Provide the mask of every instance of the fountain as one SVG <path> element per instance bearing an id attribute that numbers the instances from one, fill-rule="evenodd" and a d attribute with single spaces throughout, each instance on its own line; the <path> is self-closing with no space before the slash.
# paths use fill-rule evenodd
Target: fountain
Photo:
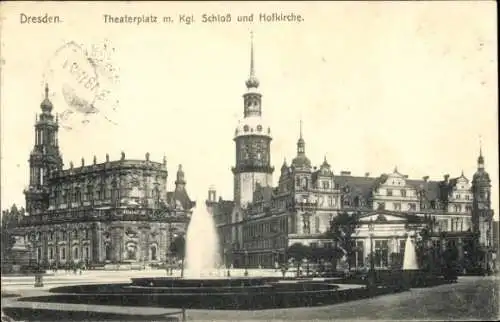
<path id="1" fill-rule="evenodd" d="M 421 277 L 421 273 L 419 269 L 415 247 L 415 245 L 408 234 L 405 245 L 405 249 L 403 261 L 403 268 L 402 266 L 405 283 L 410 287 L 420 283 Z"/>
<path id="2" fill-rule="evenodd" d="M 184 274 L 185 277 L 194 279 L 198 278 L 220 276 L 220 271 L 218 268 L 220 264 L 220 256 L 218 238 L 214 222 L 212 216 L 205 210 L 196 208 L 192 216 L 187 230 L 186 243 L 185 269 Z"/>
<path id="3" fill-rule="evenodd" d="M 408 236 L 405 245 L 404 259 L 403 262 L 403 270 L 419 270 L 415 248 L 411 239 L 409 235 Z"/>

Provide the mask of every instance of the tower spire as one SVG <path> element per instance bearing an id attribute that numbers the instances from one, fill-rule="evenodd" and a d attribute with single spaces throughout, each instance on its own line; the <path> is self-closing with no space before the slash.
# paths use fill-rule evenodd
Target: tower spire
<path id="1" fill-rule="evenodd" d="M 478 168 L 484 168 L 484 158 L 482 154 L 482 138 L 483 137 L 479 136 L 479 151 L 478 164 Z"/>
<path id="2" fill-rule="evenodd" d="M 44 113 L 50 114 L 53 108 L 53 106 L 51 102 L 48 97 L 49 91 L 48 83 L 45 83 L 44 93 L 45 91 L 44 99 L 41 104 L 41 108 Z"/>
<path id="3" fill-rule="evenodd" d="M 300 130 L 299 137 L 297 144 L 297 154 L 300 155 L 304 155 L 305 153 L 305 142 L 303 138 L 302 119 L 300 119 L 300 127 L 299 132 Z"/>
<path id="4" fill-rule="evenodd" d="M 251 38 L 250 59 L 250 73 L 249 78 L 246 82 L 246 85 L 248 89 L 253 88 L 258 88 L 259 84 L 259 82 L 255 75 L 254 53 L 253 32 L 251 30 L 250 34 Z"/>
<path id="5" fill-rule="evenodd" d="M 250 77 L 255 76 L 254 59 L 254 52 L 253 35 L 253 31 L 250 32 L 251 40 L 251 53 L 250 70 Z"/>

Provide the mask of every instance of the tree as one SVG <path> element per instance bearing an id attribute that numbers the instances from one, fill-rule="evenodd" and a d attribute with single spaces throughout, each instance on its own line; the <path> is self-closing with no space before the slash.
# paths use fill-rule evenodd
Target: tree
<path id="1" fill-rule="evenodd" d="M 336 268 L 336 264 L 339 258 L 342 257 L 349 258 L 356 249 L 355 240 L 353 236 L 356 231 L 360 226 L 359 213 L 350 214 L 346 212 L 341 212 L 331 222 L 330 230 L 327 234 L 329 238 L 333 240 L 334 250 L 333 254 L 335 255 L 334 260 L 334 268 Z M 350 268 L 350 263 L 348 260 L 349 270 Z"/>
<path id="2" fill-rule="evenodd" d="M 2 264 L 11 259 L 12 253 L 12 248 L 15 243 L 15 238 L 12 230 L 16 228 L 20 219 L 24 214 L 24 208 L 18 209 L 14 203 L 10 210 L 3 210 L 1 220 L 1 252 Z"/>
<path id="3" fill-rule="evenodd" d="M 307 257 L 310 252 L 310 247 L 306 246 L 301 243 L 294 243 L 288 248 L 287 253 L 290 258 L 293 258 L 296 263 L 297 267 L 297 277 L 299 274 L 300 266 L 302 262 L 303 259 Z"/>
<path id="4" fill-rule="evenodd" d="M 185 250 L 186 244 L 185 239 L 183 235 L 177 235 L 172 241 L 170 245 L 170 251 L 176 258 L 180 258 L 181 260 L 181 277 L 183 277 L 184 270 L 184 266 Z"/>

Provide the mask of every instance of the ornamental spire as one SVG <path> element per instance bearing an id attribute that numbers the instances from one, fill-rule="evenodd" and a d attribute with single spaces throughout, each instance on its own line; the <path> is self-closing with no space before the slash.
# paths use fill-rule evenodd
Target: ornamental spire
<path id="1" fill-rule="evenodd" d="M 478 164 L 478 168 L 484 168 L 484 158 L 482 154 L 482 139 L 480 135 L 479 138 L 479 150 Z"/>
<path id="2" fill-rule="evenodd" d="M 253 38 L 253 31 L 251 31 L 251 53 L 250 70 L 250 77 L 255 76 L 254 61 L 254 55 Z"/>
<path id="3" fill-rule="evenodd" d="M 41 107 L 42 111 L 46 113 L 50 113 L 53 107 L 53 106 L 48 96 L 49 92 L 49 88 L 47 83 L 45 83 L 45 88 L 44 90 L 45 94 L 44 99 L 41 104 Z"/>
<path id="4" fill-rule="evenodd" d="M 259 82 L 255 75 L 254 55 L 253 35 L 253 31 L 250 32 L 251 38 L 251 43 L 250 62 L 250 74 L 249 78 L 246 82 L 246 85 L 248 89 L 253 88 L 258 88 L 259 84 Z"/>
<path id="5" fill-rule="evenodd" d="M 302 118 L 300 121 L 300 134 L 299 139 L 297 143 L 297 154 L 300 155 L 304 155 L 305 153 L 305 142 L 303 138 L 302 127 Z"/>

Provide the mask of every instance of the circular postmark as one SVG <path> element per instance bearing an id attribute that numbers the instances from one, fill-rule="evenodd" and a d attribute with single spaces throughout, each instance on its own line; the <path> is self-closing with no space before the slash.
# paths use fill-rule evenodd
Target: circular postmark
<path id="1" fill-rule="evenodd" d="M 118 82 L 118 70 L 112 62 L 112 53 L 114 49 L 107 40 L 102 44 L 93 44 L 89 49 L 85 46 L 72 41 L 66 43 L 57 49 L 47 65 L 44 76 L 45 83 L 49 84 L 52 93 L 51 98 L 52 99 L 61 124 L 65 129 L 73 129 L 78 126 L 87 124 L 96 116 L 101 116 L 106 120 L 114 124 L 113 115 L 117 109 L 119 101 L 113 94 L 113 88 Z"/>

